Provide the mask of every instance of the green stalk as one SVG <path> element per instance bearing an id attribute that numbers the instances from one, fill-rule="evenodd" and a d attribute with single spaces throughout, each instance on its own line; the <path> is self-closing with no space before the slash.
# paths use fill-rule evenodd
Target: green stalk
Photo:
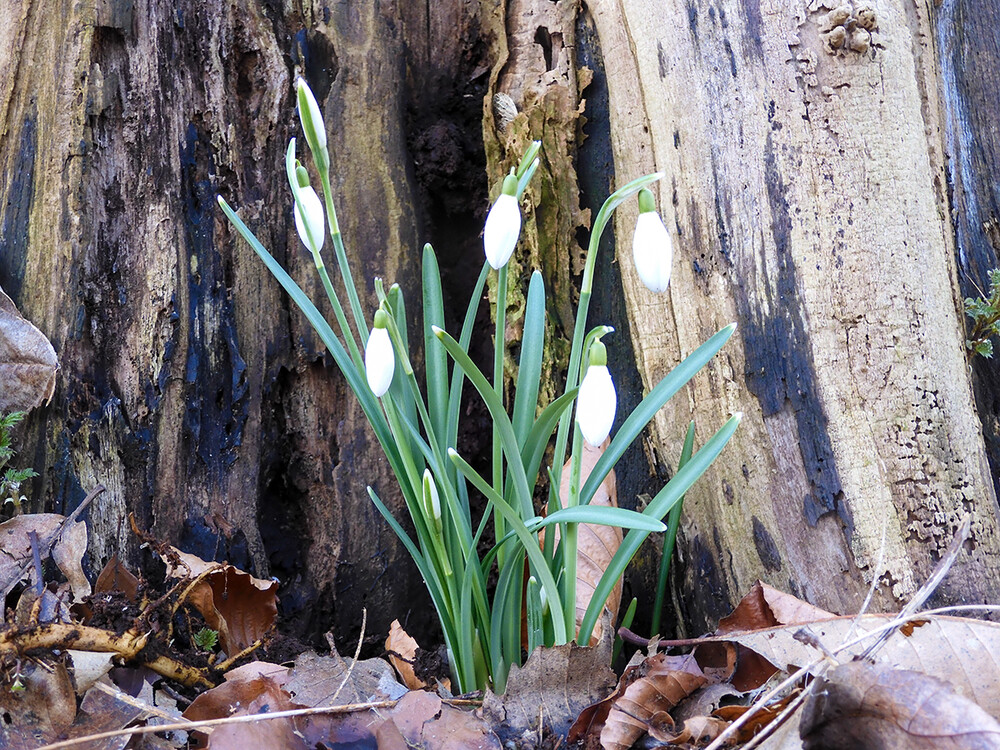
<path id="1" fill-rule="evenodd" d="M 497 283 L 497 298 L 495 318 L 496 325 L 495 334 L 493 384 L 494 390 L 501 404 L 504 405 L 504 367 L 507 289 L 508 283 L 508 267 L 506 264 L 498 270 Z M 499 494 L 503 495 L 503 453 L 497 424 L 494 422 L 492 433 L 492 470 L 493 488 Z M 502 514 L 495 508 L 494 517 L 495 539 L 499 540 L 506 532 Z M 506 558 L 505 550 L 501 550 L 498 556 L 498 564 L 502 566 Z"/>
<path id="2" fill-rule="evenodd" d="M 350 304 L 354 319 L 362 344 L 366 344 L 369 332 L 362 309 L 351 269 L 347 258 L 332 196 L 332 191 L 330 183 L 329 169 L 319 168 L 320 174 L 331 235 L 338 263 Z"/>
<path id="3" fill-rule="evenodd" d="M 575 323 L 565 390 L 568 392 L 577 386 L 583 349 L 584 332 L 586 328 L 598 250 L 601 237 L 615 209 L 628 197 L 663 177 L 664 172 L 657 172 L 633 180 L 615 192 L 604 202 L 595 219 L 588 247 L 579 303 Z M 557 484 L 560 480 L 569 436 L 568 431 L 570 418 L 568 413 L 561 418 L 558 428 L 552 468 Z"/>
<path id="4" fill-rule="evenodd" d="M 656 635 L 661 634 L 660 626 L 670 562 L 675 543 L 681 513 L 685 496 L 683 494 L 670 511 L 668 518 L 667 530 L 664 535 L 661 562 L 655 598 L 651 627 L 651 634 Z M 695 429 L 695 422 L 691 421 L 688 428 L 678 463 L 678 471 L 684 467 L 690 459 L 693 452 Z"/>

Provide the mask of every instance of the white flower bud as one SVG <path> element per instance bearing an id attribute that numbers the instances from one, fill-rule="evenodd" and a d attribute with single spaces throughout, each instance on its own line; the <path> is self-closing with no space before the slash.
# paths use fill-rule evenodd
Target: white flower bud
<path id="1" fill-rule="evenodd" d="M 590 445 L 596 447 L 600 446 L 608 436 L 613 425 L 617 406 L 617 397 L 614 385 L 606 365 L 606 349 L 600 341 L 595 341 L 591 349 L 590 364 L 578 393 L 576 420 L 583 436 Z"/>
<path id="2" fill-rule="evenodd" d="M 662 292 L 666 290 L 669 283 L 673 253 L 672 244 L 669 233 L 655 209 L 652 194 L 644 188 L 639 197 L 640 211 L 633 237 L 633 257 L 637 273 L 645 286 L 653 292 Z"/>
<path id="3" fill-rule="evenodd" d="M 521 218 L 519 205 L 516 196 L 517 178 L 509 174 L 504 180 L 503 191 L 491 208 L 486 221 L 484 231 L 484 243 L 485 255 L 492 268 L 499 270 L 508 262 L 518 241 L 521 228 Z"/>
<path id="4" fill-rule="evenodd" d="M 324 121 L 318 104 L 311 90 L 305 80 L 299 77 L 296 84 L 299 115 L 304 134 L 314 156 L 321 163 L 319 168 L 324 169 L 329 167 L 329 157 L 327 147 L 327 136 Z"/>
<path id="5" fill-rule="evenodd" d="M 300 210 L 299 202 L 294 204 L 294 219 L 297 232 L 302 242 L 310 252 L 319 253 L 322 249 L 325 237 L 325 216 L 322 201 L 311 186 L 299 187 L 299 200 L 304 211 Z"/>
<path id="6" fill-rule="evenodd" d="M 374 326 L 369 336 L 365 349 L 365 365 L 367 382 L 373 393 L 378 397 L 382 397 L 388 390 L 392 382 L 395 365 L 393 346 L 387 328 L 387 314 L 382 310 L 378 310 L 375 316 Z"/>
<path id="7" fill-rule="evenodd" d="M 425 509 L 433 520 L 436 527 L 440 527 L 442 514 L 439 493 L 432 475 L 429 469 L 425 469 L 423 476 L 423 489 Z"/>

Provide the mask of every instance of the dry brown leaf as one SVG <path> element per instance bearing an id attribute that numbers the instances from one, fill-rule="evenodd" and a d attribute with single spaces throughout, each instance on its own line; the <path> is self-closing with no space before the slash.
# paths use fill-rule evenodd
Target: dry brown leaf
<path id="1" fill-rule="evenodd" d="M 1000 624 L 967 618 L 932 615 L 925 617 L 926 623 L 913 629 L 910 636 L 897 632 L 877 651 L 876 660 L 898 668 L 915 670 L 950 683 L 958 693 L 975 702 L 995 718 L 1000 719 Z M 820 656 L 815 649 L 794 639 L 794 635 L 803 625 L 770 628 L 747 633 L 730 634 L 733 640 L 754 651 L 782 669 L 792 666 L 803 666 Z M 844 642 L 856 618 L 840 617 L 809 624 L 809 630 L 829 649 L 834 649 Z M 859 617 L 855 636 L 884 626 L 894 616 L 878 614 Z M 870 640 L 838 654 L 845 660 L 864 651 Z"/>
<path id="2" fill-rule="evenodd" d="M 609 667 L 612 640 L 609 634 L 597 647 L 583 647 L 573 644 L 537 649 L 531 654 L 523 667 L 512 666 L 504 695 L 500 698 L 488 690 L 484 698 L 483 711 L 485 717 L 500 735 L 501 741 L 518 740 L 526 733 L 536 736 L 540 720 L 556 734 L 565 734 L 583 710 L 606 696 L 614 687 L 616 681 L 614 673 Z"/>
<path id="3" fill-rule="evenodd" d="M 697 716 L 684 721 L 679 731 L 675 732 L 669 731 L 663 731 L 654 724 L 648 730 L 649 736 L 658 741 L 672 745 L 687 745 L 694 743 L 701 745 L 706 745 L 715 739 L 729 726 L 729 722 L 711 716 Z"/>
<path id="4" fill-rule="evenodd" d="M 163 558 L 167 566 L 167 577 L 193 579 L 209 571 L 188 595 L 188 601 L 199 611 L 209 627 L 217 631 L 222 649 L 227 655 L 233 655 L 247 648 L 263 637 L 273 626 L 277 616 L 277 582 L 256 578 L 232 565 L 205 561 L 194 555 L 169 547 Z"/>
<path id="5" fill-rule="evenodd" d="M 385 644 L 385 648 L 388 653 L 388 659 L 398 674 L 404 685 L 411 690 L 418 690 L 428 687 L 427 683 L 416 677 L 414 670 L 414 664 L 418 647 L 417 641 L 407 634 L 400 624 L 398 620 L 393 620 Z"/>
<path id="6" fill-rule="evenodd" d="M 35 627 L 39 624 L 54 623 L 71 623 L 73 619 L 70 609 L 71 595 L 68 587 L 64 583 L 60 588 L 53 584 L 48 584 L 39 596 L 35 587 L 26 588 L 21 594 L 14 611 L 14 623 L 23 628 L 30 628 Z"/>
<path id="7" fill-rule="evenodd" d="M 607 750 L 628 750 L 638 738 L 647 732 L 652 717 L 658 713 L 672 709 L 688 696 L 708 682 L 692 655 L 672 656 L 659 654 L 645 658 L 638 668 L 626 672 L 629 682 L 614 701 L 600 735 L 601 746 Z"/>
<path id="8" fill-rule="evenodd" d="M 41 513 L 16 516 L 0 524 L 0 590 L 7 590 L 15 584 L 20 577 L 22 568 L 32 559 L 31 532 L 36 533 L 39 555 L 44 562 L 50 555 L 69 582 L 75 599 L 79 600 L 90 593 L 90 584 L 83 571 L 81 562 L 87 547 L 87 532 L 84 522 L 76 522 L 64 529 L 58 541 L 49 548 L 50 540 L 67 518 L 59 514 Z M 30 583 L 35 583 L 35 566 L 29 566 L 26 576 Z"/>
<path id="9" fill-rule="evenodd" d="M 299 655 L 284 687 L 293 696 L 297 703 L 308 706 L 333 705 L 397 699 L 406 693 L 406 688 L 396 681 L 392 668 L 385 660 L 375 658 L 359 661 L 352 666 L 352 661 L 339 656 L 334 652 L 327 656 L 320 656 L 310 651 Z M 340 687 L 349 671 L 350 676 L 346 683 Z"/>
<path id="10" fill-rule="evenodd" d="M 288 668 L 264 662 L 254 662 L 226 673 L 224 683 L 199 695 L 183 713 L 184 718 L 195 721 L 256 713 L 264 711 L 270 712 L 302 707 L 293 703 L 283 687 L 288 678 Z M 212 733 L 207 746 L 213 750 L 245 750 L 251 747 L 268 747 L 306 750 L 307 746 L 295 733 L 295 725 L 290 718 L 224 727 L 217 727 Z M 205 747 L 205 735 L 199 732 L 200 746 Z"/>
<path id="11" fill-rule="evenodd" d="M 735 632 L 758 630 L 763 628 L 813 622 L 833 618 L 837 616 L 758 581 L 743 598 L 731 614 L 721 619 L 715 635 L 725 635 Z M 776 665 L 763 658 L 758 652 L 737 646 L 736 672 L 731 677 L 732 685 L 742 692 L 752 690 L 762 685 L 777 671 Z M 699 646 L 698 655 L 699 662 L 707 672 L 709 665 L 728 662 L 732 657 L 723 653 L 727 648 L 725 644 Z"/>
<path id="12" fill-rule="evenodd" d="M 0 383 L 4 384 L 0 392 L 0 414 L 16 411 L 28 411 L 51 399 L 55 388 L 58 360 L 51 344 L 44 334 L 20 314 L 10 298 L 0 288 Z"/>
<path id="13" fill-rule="evenodd" d="M 85 522 L 77 521 L 68 526 L 63 532 L 59 540 L 53 547 L 51 551 L 51 556 L 56 565 L 66 578 L 72 590 L 74 601 L 78 602 L 91 594 L 91 587 L 82 567 L 82 559 L 87 550 L 88 538 Z"/>
<path id="14" fill-rule="evenodd" d="M 623 533 L 620 527 L 592 524 L 578 524 L 577 555 L 576 622 L 578 628 L 591 601 L 597 585 L 623 540 Z M 616 474 L 611 470 L 590 501 L 590 505 L 610 507 L 617 507 Z M 583 441 L 583 452 L 581 462 L 581 487 L 586 481 L 608 444 L 608 441 L 596 448 Z M 611 614 L 612 626 L 617 620 L 622 591 L 622 581 L 620 577 L 605 603 Z M 560 499 L 564 507 L 568 501 L 571 459 L 563 467 L 560 489 Z M 595 627 L 589 643 L 592 647 L 600 640 L 602 625 L 598 623 Z M 555 533 L 557 543 L 559 538 L 557 526 Z"/>
<path id="15" fill-rule="evenodd" d="M 238 712 L 245 712 L 243 707 L 271 686 L 281 689 L 288 678 L 289 669 L 265 662 L 254 662 L 227 672 L 223 684 L 199 694 L 183 713 L 184 718 L 194 721 L 225 717 Z"/>
<path id="16" fill-rule="evenodd" d="M 855 662 L 842 665 L 829 672 L 813 689 L 803 708 L 800 729 L 804 750 L 838 750 L 842 748 L 878 748 L 886 750 L 993 750 L 1000 746 L 1000 724 L 974 703 L 953 692 L 950 685 L 920 672 L 892 668 L 885 665 Z"/>
<path id="17" fill-rule="evenodd" d="M 388 719 L 396 728 L 408 747 L 424 747 L 436 750 L 501 750 L 500 742 L 484 721 L 473 714 L 444 704 L 436 694 L 424 691 L 414 691 L 406 694 L 388 714 Z M 379 728 L 379 749 L 383 749 L 383 736 L 388 745 L 392 732 L 384 732 Z"/>
<path id="18" fill-rule="evenodd" d="M 114 653 L 66 650 L 71 661 L 73 682 L 78 695 L 82 696 L 92 687 L 94 683 L 110 671 L 113 667 Z"/>
<path id="19" fill-rule="evenodd" d="M 137 601 L 139 583 L 139 579 L 127 569 L 115 554 L 104 567 L 98 576 L 94 586 L 94 593 L 119 592 L 124 594 L 127 599 L 133 603 Z"/>
<path id="20" fill-rule="evenodd" d="M 22 661 L 21 689 L 14 689 L 13 683 L 6 680 L 0 686 L 0 714 L 4 715 L 0 723 L 0 748 L 24 748 L 39 747 L 53 741 L 73 724 L 77 711 L 77 700 L 70 676 L 64 665 L 60 663 L 44 668 L 34 661 Z"/>

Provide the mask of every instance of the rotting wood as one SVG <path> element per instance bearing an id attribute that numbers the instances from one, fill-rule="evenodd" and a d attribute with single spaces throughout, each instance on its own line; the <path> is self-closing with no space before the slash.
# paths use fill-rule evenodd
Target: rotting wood
<path id="1" fill-rule="evenodd" d="M 393 617 L 408 618 L 418 633 L 434 618 L 416 570 L 364 491 L 370 482 L 391 507 L 402 507 L 394 482 L 356 405 L 302 317 L 216 209 L 215 193 L 223 193 L 305 289 L 319 300 L 323 292 L 293 230 L 282 157 L 289 137 L 297 133 L 291 82 L 303 71 L 324 104 L 335 167 L 339 218 L 367 307 L 374 309 L 371 279 L 377 273 L 413 292 L 419 247 L 438 227 L 479 222 L 469 205 L 482 183 L 478 115 L 472 129 L 449 121 L 461 107 L 477 108 L 488 67 L 477 59 L 478 10 L 469 4 L 307 3 L 281 9 L 264 0 L 201 0 L 76 3 L 69 0 L 11 0 L 0 5 L 0 107 L 0 284 L 54 343 L 62 364 L 54 402 L 28 420 L 23 457 L 44 473 L 31 494 L 36 505 L 69 512 L 98 480 L 108 487 L 103 503 L 89 512 L 90 552 L 95 570 L 114 553 L 135 565 L 142 556 L 123 519 L 134 511 L 142 527 L 188 551 L 283 579 L 282 608 L 294 633 L 313 638 L 330 628 L 347 641 L 365 601 L 375 601 L 373 631 L 385 630 Z M 434 208 L 433 219 L 417 220 L 418 204 L 430 204 L 432 186 L 469 173 L 452 191 L 465 201 Z M 437 142 L 425 144 L 411 127 L 457 134 L 458 153 Z"/>

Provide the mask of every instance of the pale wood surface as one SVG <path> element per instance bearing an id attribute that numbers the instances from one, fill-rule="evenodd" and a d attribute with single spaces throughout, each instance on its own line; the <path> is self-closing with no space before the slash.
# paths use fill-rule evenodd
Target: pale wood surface
<path id="1" fill-rule="evenodd" d="M 944 134 L 928 8 L 921 3 L 876 1 L 877 33 L 869 51 L 830 50 L 825 34 L 826 7 L 823 2 L 694 3 L 623 0 L 594 6 L 608 72 L 616 166 L 620 181 L 658 168 L 668 172 L 658 195 L 667 221 L 679 234 L 670 295 L 652 298 L 628 269 L 622 272 L 637 354 L 651 383 L 714 331 L 733 320 L 740 327 L 724 353 L 657 422 L 664 463 L 674 464 L 687 419 L 696 418 L 702 440 L 734 410 L 746 417 L 716 469 L 689 496 L 684 527 L 689 592 L 700 615 L 711 615 L 758 577 L 840 613 L 859 607 L 873 574 L 882 581 L 875 606 L 893 608 L 919 585 L 965 512 L 973 513 L 975 542 L 943 589 L 946 600 L 997 600 L 999 578 L 997 506 L 972 398 L 966 360 L 944 167 Z M 619 238 L 628 237 L 635 207 L 620 213 Z M 875 571 L 885 525 L 885 564 Z"/>

